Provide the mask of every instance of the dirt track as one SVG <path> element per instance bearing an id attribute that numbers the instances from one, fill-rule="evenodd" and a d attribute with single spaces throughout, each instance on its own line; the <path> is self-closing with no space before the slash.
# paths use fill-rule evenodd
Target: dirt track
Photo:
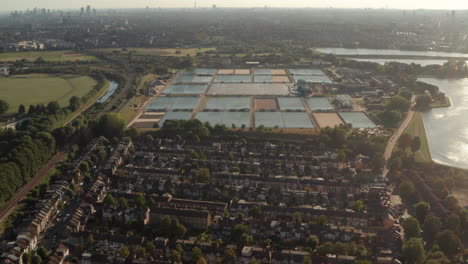
<path id="1" fill-rule="evenodd" d="M 389 171 L 389 168 L 387 166 L 388 162 L 391 157 L 394 148 L 400 137 L 404 132 L 408 126 L 412 119 L 414 115 L 414 111 L 413 107 L 415 103 L 415 99 L 414 95 L 411 99 L 411 106 L 405 119 L 401 124 L 400 126 L 395 132 L 388 142 L 384 153 L 385 165 L 383 170 L 382 175 L 385 179 Z"/>

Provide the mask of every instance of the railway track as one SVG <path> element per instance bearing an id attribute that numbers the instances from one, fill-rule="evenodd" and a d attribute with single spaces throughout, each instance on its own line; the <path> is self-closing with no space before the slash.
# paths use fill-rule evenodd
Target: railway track
<path id="1" fill-rule="evenodd" d="M 3 221 L 13 210 L 22 199 L 37 185 L 41 182 L 41 181 L 48 173 L 53 167 L 63 160 L 65 156 L 65 152 L 58 152 L 40 169 L 36 173 L 32 179 L 26 184 L 19 189 L 13 197 L 12 196 L 8 202 L 0 208 L 0 221 Z"/>

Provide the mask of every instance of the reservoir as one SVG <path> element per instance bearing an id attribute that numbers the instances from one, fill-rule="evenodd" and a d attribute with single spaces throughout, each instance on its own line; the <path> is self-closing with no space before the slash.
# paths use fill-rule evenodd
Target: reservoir
<path id="1" fill-rule="evenodd" d="M 401 63 L 410 64 L 412 63 L 421 65 L 423 67 L 429 65 L 441 65 L 447 62 L 447 60 L 427 59 L 385 59 L 369 58 L 363 59 L 365 58 L 349 58 L 358 61 L 365 61 L 378 63 L 383 65 L 384 64 L 388 62 L 397 62 Z"/>
<path id="2" fill-rule="evenodd" d="M 118 83 L 111 81 L 110 82 L 109 89 L 108 89 L 106 94 L 97 101 L 98 103 L 102 103 L 106 101 L 114 94 L 118 87 Z"/>
<path id="3" fill-rule="evenodd" d="M 323 53 L 340 55 L 343 56 L 369 56 L 373 55 L 378 56 L 411 56 L 434 57 L 452 57 L 457 58 L 459 57 L 468 58 L 468 54 L 458 53 L 445 52 L 427 51 L 411 51 L 378 49 L 365 49 L 357 48 L 359 49 L 336 48 L 316 48 L 316 50 Z"/>
<path id="4" fill-rule="evenodd" d="M 423 113 L 423 118 L 431 154 L 432 158 L 435 162 L 452 166 L 468 169 L 468 79 L 449 79 L 421 78 L 418 80 L 438 86 L 442 92 L 451 98 L 452 106 L 445 108 L 437 108 L 429 110 Z"/>

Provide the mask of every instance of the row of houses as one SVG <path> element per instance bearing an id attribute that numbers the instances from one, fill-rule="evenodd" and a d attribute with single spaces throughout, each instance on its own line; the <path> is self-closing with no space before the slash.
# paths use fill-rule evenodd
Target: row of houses
<path id="1" fill-rule="evenodd" d="M 66 189 L 69 187 L 68 183 L 63 181 L 59 181 L 50 186 L 44 197 L 36 204 L 31 212 L 28 212 L 30 216 L 25 221 L 19 229 L 18 235 L 15 241 L 10 242 L 5 245 L 6 251 L 0 257 L 0 263 L 20 263 L 23 254 L 31 252 L 35 250 L 38 242 L 39 237 L 53 222 L 56 218 L 60 210 L 58 205 L 63 203 Z"/>

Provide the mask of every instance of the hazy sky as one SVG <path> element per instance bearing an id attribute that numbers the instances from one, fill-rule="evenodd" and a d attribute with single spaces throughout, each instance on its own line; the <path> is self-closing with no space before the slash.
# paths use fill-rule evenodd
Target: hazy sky
<path id="1" fill-rule="evenodd" d="M 210 7 L 214 4 L 220 7 L 260 7 L 266 5 L 272 7 L 323 7 L 346 8 L 381 8 L 385 7 L 401 9 L 417 9 L 421 8 L 428 9 L 468 9 L 468 0 L 444 0 L 446 1 L 434 0 L 196 0 L 198 7 Z M 6 11 L 11 10 L 21 10 L 36 7 L 55 9 L 61 9 L 78 8 L 89 4 L 97 8 L 142 8 L 147 6 L 152 7 L 193 7 L 195 0 L 0 0 L 0 10 Z"/>

